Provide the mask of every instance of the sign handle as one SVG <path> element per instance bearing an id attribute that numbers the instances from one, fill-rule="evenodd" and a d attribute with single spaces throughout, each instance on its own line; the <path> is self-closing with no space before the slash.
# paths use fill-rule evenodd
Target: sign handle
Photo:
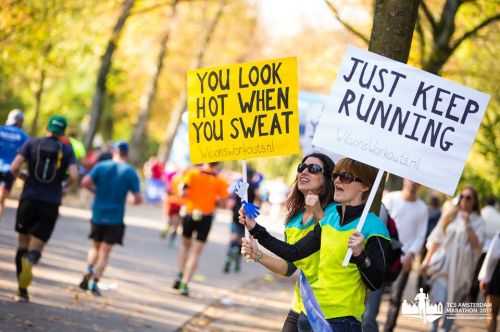
<path id="1" fill-rule="evenodd" d="M 247 174 L 247 164 L 246 160 L 242 160 L 242 178 L 244 183 L 248 183 Z M 248 202 L 248 190 L 246 190 L 244 195 L 241 199 L 244 201 Z"/>
<path id="2" fill-rule="evenodd" d="M 372 204 L 377 192 L 378 188 L 383 176 L 384 172 L 383 170 L 379 169 L 374 182 L 370 191 L 368 198 L 361 215 L 360 219 L 356 228 L 357 232 L 361 232 L 365 223 L 366 219 Z M 342 265 L 343 267 L 347 267 L 352 256 L 352 252 L 351 248 L 349 248 L 344 258 Z"/>

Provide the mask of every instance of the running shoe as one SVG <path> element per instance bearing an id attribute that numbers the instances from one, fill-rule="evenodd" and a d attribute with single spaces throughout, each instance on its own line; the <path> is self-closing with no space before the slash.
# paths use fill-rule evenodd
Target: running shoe
<path id="1" fill-rule="evenodd" d="M 18 278 L 19 282 L 19 288 L 24 289 L 28 288 L 32 281 L 32 267 L 33 265 L 31 261 L 25 256 L 24 255 L 21 259 L 21 264 L 22 268 Z"/>
<path id="2" fill-rule="evenodd" d="M 176 242 L 176 232 L 174 232 L 170 234 L 169 238 L 168 247 L 171 248 L 175 248 Z"/>
<path id="3" fill-rule="evenodd" d="M 180 295 L 187 296 L 189 296 L 189 290 L 187 284 L 186 284 L 182 282 L 181 281 L 179 288 Z"/>
<path id="4" fill-rule="evenodd" d="M 223 272 L 224 273 L 226 274 L 230 272 L 230 264 L 231 266 L 230 262 L 231 263 L 229 259 L 227 259 L 224 265 Z"/>
<path id="5" fill-rule="evenodd" d="M 102 295 L 100 290 L 98 286 L 98 283 L 94 281 L 91 281 L 88 285 L 88 290 L 90 291 L 92 295 L 100 297 Z"/>
<path id="6" fill-rule="evenodd" d="M 167 237 L 169 229 L 167 226 L 166 228 L 161 231 L 160 232 L 160 237 L 161 239 L 165 239 Z"/>
<path id="7" fill-rule="evenodd" d="M 179 289 L 183 275 L 181 272 L 179 273 L 178 273 L 177 277 L 174 282 L 172 288 L 175 289 Z"/>
<path id="8" fill-rule="evenodd" d="M 176 279 L 173 284 L 172 288 L 175 289 L 179 289 L 181 282 L 181 280 L 180 279 Z"/>
<path id="9" fill-rule="evenodd" d="M 29 296 L 27 289 L 23 289 L 19 288 L 17 294 L 16 301 L 20 303 L 27 303 L 30 301 Z"/>
<path id="10" fill-rule="evenodd" d="M 90 275 L 86 274 L 83 278 L 79 285 L 79 288 L 83 290 L 88 290 L 89 285 Z"/>

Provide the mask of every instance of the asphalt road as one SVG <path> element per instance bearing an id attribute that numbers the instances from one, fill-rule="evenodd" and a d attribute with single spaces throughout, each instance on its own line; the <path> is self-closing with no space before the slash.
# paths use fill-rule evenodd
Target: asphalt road
<path id="1" fill-rule="evenodd" d="M 14 301 L 16 285 L 14 259 L 17 234 L 13 231 L 16 201 L 10 201 L 0 224 L 0 331 L 144 331 L 174 331 L 196 314 L 202 311 L 210 304 L 265 274 L 263 268 L 251 263 L 244 263 L 239 274 L 223 275 L 222 269 L 229 233 L 229 214 L 222 212 L 216 219 L 198 269 L 190 288 L 191 296 L 187 298 L 177 294 L 171 287 L 177 269 L 175 248 L 168 248 L 167 242 L 159 238 L 159 231 L 163 225 L 160 209 L 151 206 L 129 207 L 127 211 L 125 245 L 113 248 L 110 264 L 101 283 L 104 289 L 102 298 L 96 298 L 79 290 L 77 285 L 85 268 L 86 255 L 89 244 L 88 237 L 90 211 L 71 208 L 61 208 L 61 214 L 52 238 L 44 251 L 40 264 L 34 268 L 34 280 L 30 289 L 31 303 L 21 304 Z"/>

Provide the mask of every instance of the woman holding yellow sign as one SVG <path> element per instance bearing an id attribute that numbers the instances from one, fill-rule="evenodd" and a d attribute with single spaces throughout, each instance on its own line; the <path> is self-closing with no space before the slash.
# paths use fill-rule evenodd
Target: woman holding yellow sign
<path id="1" fill-rule="evenodd" d="M 312 153 L 303 158 L 297 169 L 297 176 L 292 191 L 286 202 L 288 213 L 285 228 L 285 239 L 287 243 L 296 243 L 308 233 L 313 230 L 315 226 L 333 206 L 333 183 L 331 176 L 334 166 L 333 161 L 326 155 L 319 153 Z M 298 269 L 303 270 L 314 289 L 314 283 L 317 279 L 317 272 L 319 260 L 319 252 L 303 259 L 292 262 L 288 262 L 280 258 L 264 254 L 255 245 L 250 246 L 241 251 L 247 257 L 261 264 L 272 272 L 285 276 L 290 276 Z M 304 306 L 301 298 L 298 283 L 294 289 L 294 295 L 291 309 L 283 325 L 282 332 L 296 332 L 299 313 L 304 313 Z"/>
<path id="2" fill-rule="evenodd" d="M 307 257 L 319 251 L 319 260 L 317 279 L 311 287 L 307 275 L 301 274 L 301 292 L 307 316 L 302 313 L 299 317 L 298 331 L 327 330 L 340 330 L 361 331 L 361 317 L 364 311 L 364 305 L 367 289 L 378 289 L 384 280 L 387 266 L 386 258 L 390 247 L 389 233 L 383 222 L 374 213 L 370 213 L 360 234 L 356 230 L 363 208 L 376 176 L 377 170 L 358 161 L 346 158 L 339 161 L 332 176 L 335 188 L 334 200 L 338 202 L 309 233 L 296 243 L 288 244 L 273 237 L 262 227 L 242 213 L 240 221 L 245 224 L 254 238 L 265 247 L 285 260 L 293 262 Z M 350 263 L 346 268 L 341 265 L 348 247 L 352 249 L 353 253 Z M 250 251 L 255 245 L 251 239 L 244 239 L 243 251 Z"/>

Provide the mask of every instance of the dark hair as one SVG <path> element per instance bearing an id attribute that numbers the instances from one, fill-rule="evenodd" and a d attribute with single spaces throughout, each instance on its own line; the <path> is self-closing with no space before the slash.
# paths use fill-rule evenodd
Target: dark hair
<path id="1" fill-rule="evenodd" d="M 362 197 L 363 201 L 367 199 L 378 172 L 378 169 L 375 168 L 353 159 L 347 158 L 343 158 L 336 163 L 335 170 L 336 173 L 347 172 L 361 179 L 362 183 L 370 188 L 369 190 L 363 193 Z"/>
<path id="2" fill-rule="evenodd" d="M 461 190 L 462 193 L 464 190 L 468 190 L 471 191 L 473 198 L 473 203 L 472 210 L 478 214 L 480 214 L 480 209 L 479 196 L 477 191 L 474 187 L 470 185 L 465 185 Z M 460 201 L 461 199 L 461 194 L 460 196 Z"/>
<path id="3" fill-rule="evenodd" d="M 320 203 L 323 208 L 333 201 L 334 188 L 332 178 L 331 178 L 335 164 L 330 157 L 324 154 L 315 152 L 305 156 L 301 161 L 302 164 L 307 158 L 312 157 L 319 159 L 323 164 L 323 174 L 325 179 L 323 191 L 319 194 Z M 298 189 L 297 180 L 297 176 L 294 181 L 293 188 L 291 194 L 287 197 L 286 205 L 288 213 L 287 216 L 287 220 L 289 220 L 303 209 L 305 205 L 305 197 Z"/>
<path id="4" fill-rule="evenodd" d="M 495 206 L 496 202 L 496 198 L 492 196 L 489 197 L 485 200 L 485 204 L 491 206 Z"/>
<path id="5" fill-rule="evenodd" d="M 431 195 L 429 202 L 429 205 L 435 208 L 439 208 L 441 205 L 441 203 L 439 197 L 435 195 Z"/>

